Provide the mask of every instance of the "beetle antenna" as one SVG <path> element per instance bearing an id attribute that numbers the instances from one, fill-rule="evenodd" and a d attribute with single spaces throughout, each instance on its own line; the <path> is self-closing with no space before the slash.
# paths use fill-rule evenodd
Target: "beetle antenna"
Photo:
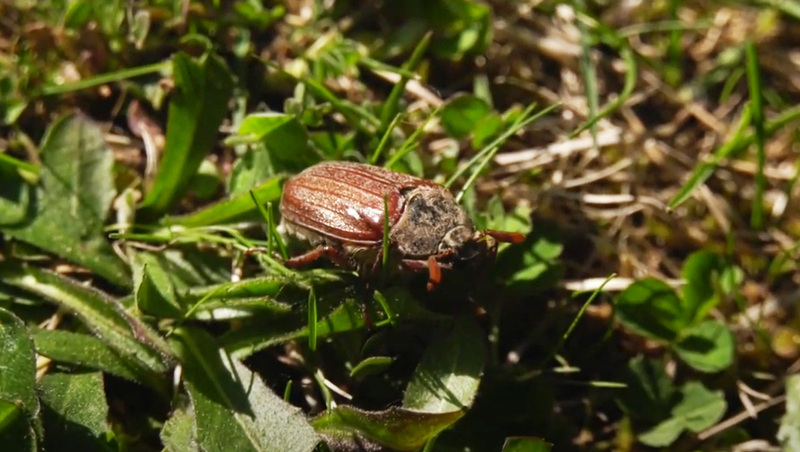
<path id="1" fill-rule="evenodd" d="M 487 229 L 482 232 L 483 234 L 491 237 L 500 242 L 510 243 L 515 244 L 519 244 L 524 242 L 526 237 L 522 234 L 517 232 L 513 232 L 490 230 Z"/>

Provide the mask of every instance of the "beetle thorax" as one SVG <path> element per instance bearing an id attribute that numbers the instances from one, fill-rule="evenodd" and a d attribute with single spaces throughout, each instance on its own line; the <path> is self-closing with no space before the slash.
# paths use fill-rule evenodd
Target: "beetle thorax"
<path id="1" fill-rule="evenodd" d="M 464 245 L 472 240 L 473 234 L 473 226 L 465 211 L 456 203 L 449 191 L 441 187 L 433 187 L 428 186 L 414 188 L 404 194 L 405 202 L 403 214 L 392 228 L 390 236 L 393 243 L 404 257 L 425 257 L 451 251 L 457 254 Z"/>

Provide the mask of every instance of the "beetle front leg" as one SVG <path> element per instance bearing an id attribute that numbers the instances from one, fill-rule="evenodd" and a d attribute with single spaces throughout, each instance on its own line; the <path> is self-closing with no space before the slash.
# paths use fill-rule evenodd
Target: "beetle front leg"
<path id="1" fill-rule="evenodd" d="M 427 291 L 432 291 L 441 281 L 441 267 L 435 255 L 433 255 L 428 257 L 427 261 L 413 260 L 403 260 L 403 264 L 408 270 L 420 272 L 427 270 L 429 276 L 427 286 Z"/>
<path id="2" fill-rule="evenodd" d="M 340 249 L 336 247 L 328 245 L 322 245 L 305 253 L 288 259 L 284 261 L 284 265 L 290 268 L 301 268 L 309 265 L 324 257 L 328 258 L 332 262 L 338 265 L 341 265 L 346 261 Z"/>

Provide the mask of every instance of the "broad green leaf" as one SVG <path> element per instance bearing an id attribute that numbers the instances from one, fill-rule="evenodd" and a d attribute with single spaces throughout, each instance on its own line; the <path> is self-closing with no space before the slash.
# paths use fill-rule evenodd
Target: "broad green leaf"
<path id="1" fill-rule="evenodd" d="M 0 434 L 23 417 L 23 412 L 20 407 L 13 403 L 2 400 L 0 400 Z"/>
<path id="2" fill-rule="evenodd" d="M 92 17 L 92 13 L 93 11 L 91 3 L 85 0 L 76 0 L 70 4 L 65 14 L 63 21 L 63 25 L 65 28 L 78 29 L 85 25 Z"/>
<path id="3" fill-rule="evenodd" d="M 73 374 L 55 373 L 47 374 L 38 386 L 42 404 L 42 418 L 46 434 L 44 443 L 47 450 L 58 450 L 66 444 L 75 450 L 117 450 L 116 445 L 109 444 L 105 439 L 110 430 L 106 422 L 108 411 L 104 389 L 103 376 L 98 372 Z"/>
<path id="4" fill-rule="evenodd" d="M 429 413 L 445 413 L 466 410 L 471 406 L 480 383 L 487 352 L 485 335 L 472 319 L 463 317 L 456 320 L 455 324 L 447 336 L 435 342 L 429 346 L 408 385 L 403 402 L 403 408 L 410 410 Z"/>
<path id="5" fill-rule="evenodd" d="M 0 444 L 12 451 L 36 451 L 38 442 L 34 421 L 40 411 L 39 401 L 35 392 L 35 358 L 33 344 L 22 321 L 12 313 L 0 308 L 0 354 L 2 361 L 0 368 L 0 412 L 3 416 L 0 420 Z"/>
<path id="6" fill-rule="evenodd" d="M 232 198 L 248 195 L 249 191 L 268 181 L 274 174 L 266 147 L 262 145 L 257 145 L 251 147 L 235 161 L 230 177 L 228 188 L 228 192 Z"/>
<path id="7" fill-rule="evenodd" d="M 472 95 L 460 95 L 450 99 L 442 109 L 440 115 L 442 126 L 447 134 L 453 138 L 460 139 L 465 137 L 472 133 L 491 111 L 491 107 L 483 100 Z"/>
<path id="8" fill-rule="evenodd" d="M 350 373 L 350 377 L 360 380 L 368 376 L 380 373 L 386 370 L 395 360 L 395 358 L 386 356 L 373 356 L 364 359 L 353 368 Z"/>
<path id="9" fill-rule="evenodd" d="M 550 452 L 552 448 L 552 444 L 549 443 L 538 438 L 524 437 L 508 437 L 503 446 L 502 452 Z"/>
<path id="10" fill-rule="evenodd" d="M 2 356 L 2 364 L 0 368 L 0 399 L 17 405 L 25 414 L 26 418 L 32 418 L 39 414 L 39 403 L 35 391 L 35 353 L 33 343 L 23 322 L 12 313 L 0 307 L 0 356 Z"/>
<path id="11" fill-rule="evenodd" d="M 280 113 L 259 113 L 251 115 L 245 118 L 238 131 L 239 135 L 248 136 L 261 142 L 267 149 L 273 172 L 283 172 L 296 173 L 320 161 L 322 157 L 316 153 L 309 143 L 309 136 L 307 130 L 294 116 Z"/>
<path id="12" fill-rule="evenodd" d="M 666 447 L 673 443 L 685 429 L 696 433 L 713 425 L 720 420 L 725 413 L 727 405 L 722 391 L 709 391 L 698 381 L 690 381 L 681 388 L 681 401 L 674 406 L 671 413 L 672 417 L 662 422 L 646 432 L 639 435 L 639 440 L 647 445 L 655 447 Z"/>
<path id="13" fill-rule="evenodd" d="M 231 269 L 230 258 L 221 257 L 218 252 L 200 250 L 192 246 L 177 246 L 151 254 L 169 276 L 178 293 L 197 287 L 231 281 Z"/>
<path id="14" fill-rule="evenodd" d="M 12 402 L 0 399 L 0 433 L 0 442 L 3 446 L 3 452 L 38 452 L 42 449 L 40 445 L 41 429 L 36 427 L 25 415 L 22 409 Z"/>
<path id="15" fill-rule="evenodd" d="M 76 365 L 98 370 L 132 381 L 138 381 L 142 383 L 148 383 L 148 379 L 136 368 L 132 366 L 115 351 L 101 340 L 93 336 L 68 331 L 39 329 L 32 333 L 37 353 L 58 362 Z"/>
<path id="16" fill-rule="evenodd" d="M 173 411 L 169 419 L 165 422 L 160 434 L 160 438 L 164 446 L 164 450 L 168 452 L 198 452 L 201 450 L 198 444 L 194 429 L 196 420 L 193 411 L 190 406 L 185 409 L 177 409 Z"/>
<path id="17" fill-rule="evenodd" d="M 0 154 L 0 193 L 0 227 L 8 225 L 12 225 L 23 222 L 28 214 L 35 191 L 35 187 L 23 179 L 19 174 L 16 168 L 2 164 L 2 154 Z"/>
<path id="18" fill-rule="evenodd" d="M 643 444 L 653 447 L 667 447 L 677 440 L 681 434 L 685 430 L 683 422 L 680 418 L 672 417 L 662 422 L 653 428 L 639 435 L 638 438 Z"/>
<path id="19" fill-rule="evenodd" d="M 731 365 L 735 357 L 736 347 L 734 334 L 723 324 L 715 320 L 708 320 L 685 330 L 681 339 L 675 346 L 675 350 L 682 360 L 699 371 L 712 373 L 722 371 Z"/>
<path id="20" fill-rule="evenodd" d="M 299 303 L 307 297 L 305 291 L 296 290 L 286 278 L 277 276 L 266 276 L 246 279 L 209 286 L 192 288 L 182 294 L 182 298 L 190 309 L 191 317 L 203 320 L 223 320 L 258 315 L 264 318 L 286 314 L 292 311 L 292 302 Z"/>
<path id="21" fill-rule="evenodd" d="M 215 285 L 191 288 L 186 293 L 182 294 L 187 303 L 192 304 L 202 299 L 225 301 L 243 298 L 266 297 L 276 297 L 287 283 L 287 279 L 276 276 L 263 276 L 240 280 L 235 282 L 227 282 Z"/>
<path id="22" fill-rule="evenodd" d="M 700 251 L 692 254 L 683 264 L 682 275 L 686 282 L 682 297 L 685 314 L 688 322 L 695 323 L 703 320 L 707 315 L 719 302 L 718 289 L 721 285 L 720 280 L 726 267 L 724 259 L 716 254 L 708 251 Z"/>
<path id="23" fill-rule="evenodd" d="M 549 288 L 558 281 L 563 270 L 559 258 L 563 250 L 563 246 L 560 242 L 557 232 L 548 226 L 537 225 L 536 229 L 530 234 L 530 222 L 524 214 L 526 209 L 521 209 L 508 213 L 504 212 L 502 206 L 498 206 L 494 212 L 490 212 L 488 217 L 484 217 L 485 224 L 479 227 L 528 234 L 525 243 L 509 246 L 502 250 L 497 259 L 494 272 L 499 280 L 504 282 L 515 294 L 530 294 Z M 490 203 L 490 207 L 495 204 Z"/>
<path id="24" fill-rule="evenodd" d="M 334 450 L 359 450 L 352 448 L 361 444 L 367 444 L 379 448 L 374 450 L 417 451 L 429 440 L 458 420 L 465 412 L 459 411 L 444 413 L 425 413 L 393 407 L 383 411 L 367 411 L 344 405 L 334 408 L 311 421 L 314 429 L 323 436 L 327 444 Z"/>
<path id="25" fill-rule="evenodd" d="M 663 282 L 653 278 L 646 278 L 631 285 L 616 298 L 615 311 L 617 319 L 627 328 L 640 335 L 667 343 L 671 342 L 677 337 L 681 330 L 688 325 L 681 308 L 681 301 L 673 289 Z"/>
<path id="26" fill-rule="evenodd" d="M 172 338 L 172 343 L 183 364 L 185 383 L 193 404 L 196 417 L 197 440 L 202 449 L 210 452 L 219 451 L 313 451 L 320 439 L 300 410 L 285 402 L 265 385 L 262 380 L 239 362 L 230 358 L 217 345 L 209 334 L 197 328 L 178 328 Z"/>
<path id="27" fill-rule="evenodd" d="M 167 270 L 161 265 L 161 261 L 154 255 L 149 253 L 135 253 L 133 257 L 134 265 L 134 280 L 138 283 L 135 293 L 136 305 L 143 313 L 162 318 L 181 318 L 184 310 L 177 298 L 174 285 Z"/>
<path id="28" fill-rule="evenodd" d="M 110 204 L 115 195 L 112 167 L 114 162 L 112 152 L 105 144 L 102 131 L 98 125 L 81 116 L 74 115 L 58 119 L 49 129 L 41 146 L 42 173 L 40 186 L 31 202 L 30 209 L 25 219 L 12 225 L 4 225 L 0 228 L 11 237 L 27 242 L 92 270 L 110 282 L 120 286 L 131 286 L 129 269 L 114 253 L 103 232 L 103 228 Z"/>
<path id="29" fill-rule="evenodd" d="M 464 0 L 430 0 L 425 2 L 422 11 L 430 29 L 434 31 L 433 41 L 431 48 L 436 54 L 449 59 L 458 60 L 467 55 L 476 55 L 485 51 L 492 38 L 492 10 L 488 5 Z"/>
<path id="30" fill-rule="evenodd" d="M 650 424 L 658 423 L 669 417 L 672 407 L 676 401 L 677 394 L 671 380 L 664 369 L 663 364 L 656 360 L 638 357 L 630 360 L 628 364 L 628 370 L 625 380 L 627 387 L 622 391 L 618 400 L 625 411 L 635 419 L 644 421 Z"/>
<path id="31" fill-rule="evenodd" d="M 800 450 L 800 374 L 796 374 L 787 376 L 785 385 L 786 387 L 786 393 L 785 414 L 783 415 L 777 437 L 783 447 L 783 450 Z"/>
<path id="32" fill-rule="evenodd" d="M 292 312 L 291 306 L 281 301 L 275 299 L 264 297 L 255 297 L 251 298 L 239 298 L 221 301 L 222 300 L 205 300 L 187 313 L 187 318 L 191 318 L 208 321 L 226 321 L 234 319 L 241 319 L 251 317 L 280 317 Z"/>
<path id="33" fill-rule="evenodd" d="M 153 186 L 142 203 L 142 214 L 147 218 L 157 218 L 164 214 L 180 200 L 209 150 L 212 148 L 217 137 L 219 127 L 228 110 L 227 104 L 232 95 L 233 82 L 230 74 L 223 60 L 214 54 L 209 54 L 200 59 L 194 59 L 183 53 L 177 53 L 173 58 L 173 76 L 175 85 L 170 102 L 166 134 L 166 145 Z"/>
<path id="34" fill-rule="evenodd" d="M 226 350 L 235 357 L 242 359 L 264 348 L 297 339 L 306 338 L 309 333 L 307 319 L 304 312 L 301 317 L 294 318 L 290 320 L 272 320 L 264 322 L 256 322 L 224 335 L 221 340 Z M 353 299 L 346 299 L 340 305 L 336 307 L 326 315 L 320 315 L 316 328 L 318 338 L 326 337 L 334 334 L 361 329 L 364 325 L 363 311 L 360 304 Z M 318 297 L 318 302 L 323 301 L 325 297 Z"/>
<path id="35" fill-rule="evenodd" d="M 88 287 L 66 277 L 30 266 L 20 266 L 12 264 L 0 265 L 0 280 L 11 285 L 22 288 L 46 298 L 74 312 L 88 328 L 94 332 L 105 344 L 112 348 L 132 366 L 154 373 L 161 373 L 166 371 L 170 366 L 169 349 L 158 334 L 145 324 L 127 313 L 119 303 L 98 290 Z"/>
<path id="36" fill-rule="evenodd" d="M 683 419 L 683 424 L 690 430 L 696 433 L 710 427 L 718 422 L 724 416 L 727 406 L 724 394 L 721 390 L 714 391 L 710 391 L 703 386 L 699 381 L 690 381 L 683 386 L 682 391 L 682 400 L 673 408 L 672 413 L 674 417 Z"/>
<path id="37" fill-rule="evenodd" d="M 261 216 L 249 193 L 245 192 L 232 198 L 218 202 L 188 215 L 168 217 L 164 220 L 166 224 L 171 224 L 189 227 L 195 227 L 228 224 L 248 221 L 253 222 L 261 221 Z M 283 177 L 278 176 L 265 181 L 252 190 L 256 198 L 263 206 L 270 202 L 275 202 L 279 200 L 281 195 L 281 184 Z"/>

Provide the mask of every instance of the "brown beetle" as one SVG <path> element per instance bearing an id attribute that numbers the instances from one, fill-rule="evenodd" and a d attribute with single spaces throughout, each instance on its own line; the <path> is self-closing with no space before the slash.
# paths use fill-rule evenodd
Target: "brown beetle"
<path id="1" fill-rule="evenodd" d="M 388 204 L 390 259 L 393 267 L 418 271 L 427 269 L 429 274 L 428 290 L 434 287 L 441 281 L 441 267 L 450 268 L 454 263 L 467 261 L 484 254 L 496 252 L 497 241 L 519 243 L 524 240 L 523 234 L 488 230 L 476 231 L 465 211 L 456 203 L 451 193 L 443 186 L 413 176 L 366 164 L 343 162 L 325 162 L 310 167 L 287 181 L 284 187 L 280 207 L 283 228 L 290 234 L 309 241 L 316 248 L 306 253 L 287 260 L 286 265 L 292 267 L 303 266 L 325 256 L 338 265 L 357 269 L 363 274 L 373 274 L 380 268 L 384 230 L 384 198 Z"/>

